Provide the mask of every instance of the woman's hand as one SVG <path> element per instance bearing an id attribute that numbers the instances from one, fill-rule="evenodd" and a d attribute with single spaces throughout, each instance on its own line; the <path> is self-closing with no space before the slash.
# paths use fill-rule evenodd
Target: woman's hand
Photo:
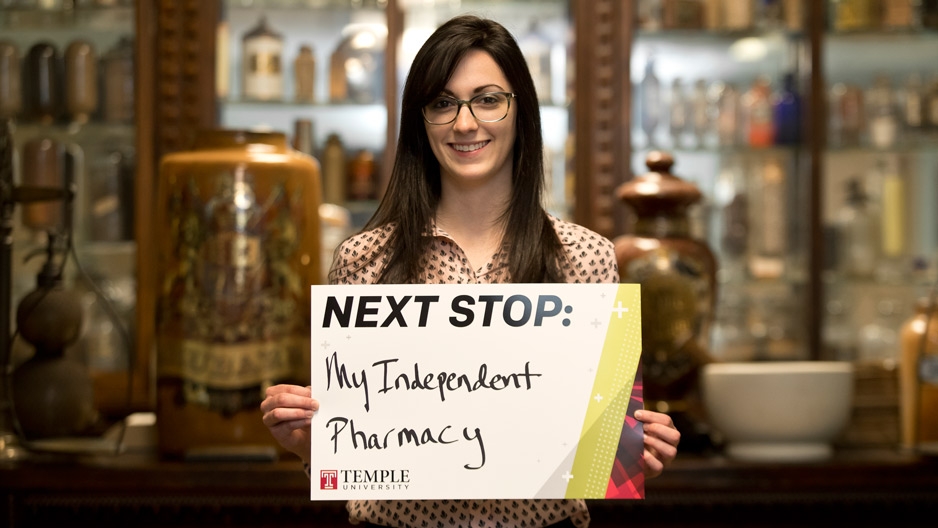
<path id="1" fill-rule="evenodd" d="M 646 479 L 653 478 L 661 474 L 664 469 L 675 459 L 681 435 L 674 425 L 672 420 L 667 414 L 645 410 L 637 410 L 634 417 L 643 423 L 644 435 L 644 472 Z"/>
<path id="2" fill-rule="evenodd" d="M 295 385 L 276 385 L 269 387 L 266 391 L 266 397 L 261 403 L 260 408 L 263 414 L 263 422 L 268 428 L 274 437 L 282 447 L 300 457 L 304 463 L 309 463 L 311 446 L 310 433 L 310 426 L 313 415 L 319 408 L 319 402 L 312 398 L 310 387 L 303 387 Z"/>

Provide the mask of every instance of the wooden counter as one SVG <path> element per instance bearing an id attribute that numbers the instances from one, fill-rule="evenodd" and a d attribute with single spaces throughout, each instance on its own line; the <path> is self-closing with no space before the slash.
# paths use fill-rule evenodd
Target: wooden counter
<path id="1" fill-rule="evenodd" d="M 120 527 L 315 527 L 348 526 L 343 502 L 312 502 L 308 500 L 309 483 L 298 462 L 171 462 L 140 454 L 75 459 L 40 457 L 16 463 L 0 463 L 0 488 L 3 494 L 0 525 L 12 528 L 77 526 Z M 828 462 L 805 464 L 746 464 L 723 459 L 682 456 L 660 477 L 647 482 L 645 501 L 590 501 L 594 527 L 619 526 L 931 526 L 938 526 L 938 460 L 886 451 L 839 453 Z"/>

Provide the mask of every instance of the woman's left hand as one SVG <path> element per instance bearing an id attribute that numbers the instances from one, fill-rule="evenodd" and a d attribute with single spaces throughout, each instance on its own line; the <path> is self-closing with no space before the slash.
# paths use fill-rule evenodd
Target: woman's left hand
<path id="1" fill-rule="evenodd" d="M 670 416 L 657 412 L 645 410 L 637 410 L 634 417 L 643 423 L 644 433 L 644 472 L 646 479 L 654 478 L 662 473 L 664 469 L 675 459 L 681 435 L 674 425 Z"/>

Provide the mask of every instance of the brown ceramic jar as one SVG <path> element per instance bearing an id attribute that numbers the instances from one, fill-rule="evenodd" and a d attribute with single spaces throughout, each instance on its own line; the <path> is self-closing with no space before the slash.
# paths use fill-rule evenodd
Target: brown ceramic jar
<path id="1" fill-rule="evenodd" d="M 278 450 L 275 442 L 261 421 L 259 405 L 267 386 L 279 383 L 309 384 L 309 338 L 310 285 L 320 282 L 320 175 L 317 161 L 290 148 L 284 134 L 223 130 L 200 132 L 194 149 L 167 155 L 162 159 L 155 222 L 157 289 L 156 337 L 157 343 L 157 427 L 160 452 L 169 457 L 219 456 L 236 449 L 253 457 Z"/>
<path id="2" fill-rule="evenodd" d="M 618 196 L 634 213 L 634 232 L 614 239 L 621 282 L 641 284 L 644 395 L 647 407 L 666 412 L 681 412 L 695 405 L 699 367 L 710 361 L 708 343 L 715 302 L 715 273 L 717 265 L 714 255 L 705 242 L 692 238 L 688 208 L 700 199 L 701 194 L 695 185 L 679 178 L 670 172 L 673 160 L 669 154 L 652 151 L 645 160 L 650 172 L 634 178 L 617 189 Z"/>

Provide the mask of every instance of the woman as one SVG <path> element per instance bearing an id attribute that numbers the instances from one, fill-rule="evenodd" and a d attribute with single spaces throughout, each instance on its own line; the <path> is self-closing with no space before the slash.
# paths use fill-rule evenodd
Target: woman
<path id="1" fill-rule="evenodd" d="M 464 15 L 445 23 L 429 38 L 416 56 L 404 88 L 400 133 L 396 159 L 384 199 L 362 232 L 349 238 L 338 247 L 329 277 L 332 284 L 417 283 L 477 283 L 618 282 L 613 243 L 588 229 L 550 216 L 543 208 L 543 175 L 541 126 L 535 87 L 519 47 L 508 31 L 496 22 Z M 352 501 L 347 504 L 351 521 L 388 526 L 466 526 L 469 518 L 473 527 L 518 526 L 588 526 L 590 517 L 583 500 L 443 501 L 445 508 L 428 508 L 445 516 L 432 520 L 424 514 L 428 501 Z M 281 445 L 308 463 L 310 452 L 310 423 L 318 405 L 309 388 L 281 385 L 270 388 L 261 406 L 264 422 Z M 634 416 L 645 424 L 645 477 L 656 477 L 676 455 L 680 435 L 667 415 L 639 410 Z"/>

